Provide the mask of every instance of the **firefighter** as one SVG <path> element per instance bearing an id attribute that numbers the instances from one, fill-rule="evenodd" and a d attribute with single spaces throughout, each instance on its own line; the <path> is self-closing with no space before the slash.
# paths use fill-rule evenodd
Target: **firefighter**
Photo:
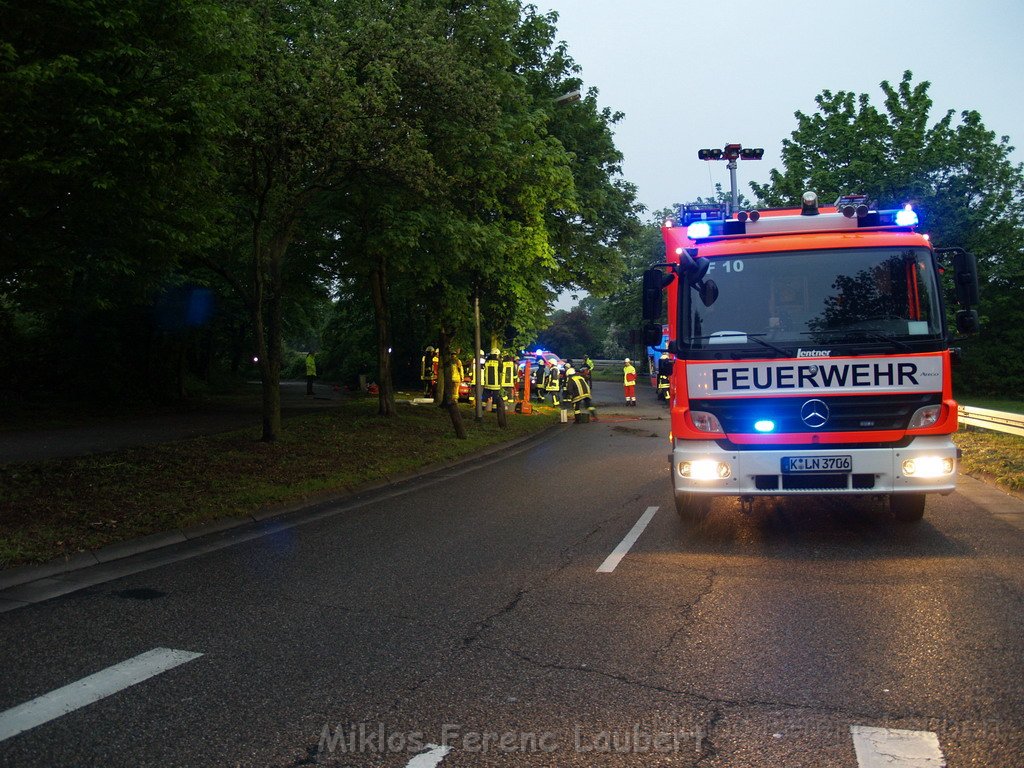
<path id="1" fill-rule="evenodd" d="M 533 370 L 531 374 L 533 378 L 533 387 L 532 394 L 539 402 L 543 402 L 545 398 L 545 379 L 547 367 L 543 356 L 537 355 L 535 361 Z"/>
<path id="2" fill-rule="evenodd" d="M 636 407 L 635 387 L 636 381 L 636 370 L 631 361 L 627 356 L 624 361 L 624 369 L 623 367 L 625 400 L 628 407 Z"/>
<path id="3" fill-rule="evenodd" d="M 589 355 L 585 355 L 582 365 L 581 373 L 587 381 L 588 383 L 592 383 L 592 373 L 594 365 L 593 361 Z"/>
<path id="4" fill-rule="evenodd" d="M 439 359 L 439 349 L 434 349 L 431 361 L 431 369 L 430 392 L 429 396 L 436 401 L 438 396 L 439 368 L 440 370 Z"/>
<path id="5" fill-rule="evenodd" d="M 560 404 L 560 399 L 561 382 L 560 371 L 556 363 L 552 360 L 547 360 L 547 370 L 545 380 L 545 390 L 551 397 L 552 401 L 552 405 L 557 406 Z"/>
<path id="6" fill-rule="evenodd" d="M 307 385 L 306 392 L 307 396 L 314 396 L 313 383 L 317 375 L 314 353 L 309 351 L 305 359 L 306 379 Z"/>
<path id="7" fill-rule="evenodd" d="M 497 405 L 497 401 L 501 394 L 501 383 L 500 378 L 499 355 L 497 349 L 492 349 L 491 353 L 487 357 L 483 369 L 483 391 L 482 402 L 486 405 L 486 409 L 489 413 L 493 407 Z"/>
<path id="8" fill-rule="evenodd" d="M 565 397 L 572 402 L 575 422 L 580 422 L 581 408 L 585 408 L 590 418 L 596 420 L 596 410 L 592 403 L 590 386 L 586 379 L 572 367 L 567 367 L 566 372 L 566 388 Z"/>
<path id="9" fill-rule="evenodd" d="M 458 355 L 458 351 L 451 352 L 451 376 L 452 402 L 458 403 L 459 399 L 459 393 L 460 387 L 464 379 L 464 372 L 462 363 Z"/>
<path id="10" fill-rule="evenodd" d="M 658 391 L 658 398 L 667 404 L 669 399 L 669 389 L 670 385 L 668 373 L 668 362 L 669 358 L 667 353 L 662 353 L 659 361 L 657 385 Z"/>

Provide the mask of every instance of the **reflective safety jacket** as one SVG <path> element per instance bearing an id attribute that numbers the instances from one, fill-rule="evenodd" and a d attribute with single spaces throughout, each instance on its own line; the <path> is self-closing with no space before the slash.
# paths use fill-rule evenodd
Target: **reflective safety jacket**
<path id="1" fill-rule="evenodd" d="M 556 366 L 552 365 L 548 369 L 545 376 L 545 389 L 548 391 L 557 391 L 561 389 L 560 372 Z"/>
<path id="2" fill-rule="evenodd" d="M 566 398 L 572 402 L 577 403 L 591 397 L 591 392 L 589 384 L 583 376 L 577 373 L 569 377 L 566 384 Z"/>
<path id="3" fill-rule="evenodd" d="M 305 361 L 306 365 L 306 376 L 317 376 L 316 370 L 315 357 L 311 354 L 306 357 Z"/>
<path id="4" fill-rule="evenodd" d="M 484 365 L 483 384 L 484 388 L 491 390 L 496 390 L 500 389 L 499 361 L 496 359 L 488 359 Z"/>
<path id="5" fill-rule="evenodd" d="M 458 358 L 452 358 L 451 369 L 452 370 L 451 377 L 452 381 L 456 384 L 456 395 L 457 393 L 457 385 L 462 383 L 464 376 L 464 371 L 462 363 Z"/>
<path id="6" fill-rule="evenodd" d="M 636 382 L 636 368 L 631 364 L 625 364 L 623 369 L 624 377 L 624 386 L 633 386 Z"/>
<path id="7" fill-rule="evenodd" d="M 506 388 L 515 387 L 515 364 L 512 360 L 501 361 L 501 387 Z"/>

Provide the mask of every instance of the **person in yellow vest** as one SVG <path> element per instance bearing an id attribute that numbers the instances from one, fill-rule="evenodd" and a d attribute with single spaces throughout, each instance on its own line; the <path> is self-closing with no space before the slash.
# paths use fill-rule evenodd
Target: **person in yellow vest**
<path id="1" fill-rule="evenodd" d="M 535 359 L 531 374 L 533 378 L 532 385 L 532 394 L 538 402 L 543 402 L 545 398 L 545 388 L 544 383 L 547 367 L 543 356 L 537 355 Z"/>
<path id="2" fill-rule="evenodd" d="M 547 362 L 547 371 L 545 379 L 545 390 L 552 399 L 552 405 L 556 406 L 560 405 L 561 373 L 554 361 L 549 359 Z"/>
<path id="3" fill-rule="evenodd" d="M 584 377 L 570 366 L 566 371 L 566 386 L 565 395 L 568 400 L 572 402 L 575 420 L 579 422 L 579 416 L 581 412 L 581 408 L 585 408 L 591 419 L 596 420 L 596 409 L 592 403 L 590 386 Z"/>
<path id="4" fill-rule="evenodd" d="M 450 356 L 451 360 L 451 401 L 457 403 L 459 400 L 459 393 L 460 387 L 464 379 L 464 371 L 462 363 L 458 356 L 458 351 L 453 351 Z"/>
<path id="5" fill-rule="evenodd" d="M 483 387 L 482 404 L 486 406 L 486 409 L 489 413 L 493 407 L 497 405 L 497 401 L 501 394 L 501 383 L 498 350 L 494 349 L 487 357 L 483 367 Z"/>
<path id="6" fill-rule="evenodd" d="M 438 386 L 440 371 L 439 358 L 438 354 L 439 350 L 434 349 L 431 361 L 430 396 L 436 401 L 438 397 Z"/>
<path id="7" fill-rule="evenodd" d="M 624 369 L 623 367 L 625 399 L 627 406 L 634 407 L 636 406 L 635 386 L 636 382 L 636 370 L 628 356 L 624 361 Z"/>
<path id="8" fill-rule="evenodd" d="M 311 396 L 314 394 L 313 387 L 313 382 L 317 375 L 316 364 L 314 355 L 312 351 L 309 351 L 305 359 L 307 388 L 306 392 L 307 396 Z"/>
<path id="9" fill-rule="evenodd" d="M 506 403 L 515 400 L 515 363 L 507 354 L 501 356 L 500 367 L 500 376 L 503 399 Z"/>
<path id="10" fill-rule="evenodd" d="M 593 361 L 589 355 L 585 355 L 580 372 L 589 384 L 592 382 L 592 374 L 594 367 Z"/>

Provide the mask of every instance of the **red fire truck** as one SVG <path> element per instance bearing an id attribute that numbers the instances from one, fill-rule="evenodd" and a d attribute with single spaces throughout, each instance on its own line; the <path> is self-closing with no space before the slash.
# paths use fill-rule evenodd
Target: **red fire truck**
<path id="1" fill-rule="evenodd" d="M 951 361 L 954 357 L 940 278 L 950 260 L 960 309 L 954 322 L 960 334 L 977 331 L 977 274 L 973 257 L 961 249 L 934 250 L 927 235 L 917 232 L 918 216 L 911 207 L 878 211 L 863 195 L 840 198 L 834 206 L 820 207 L 815 194 L 806 193 L 799 209 L 726 212 L 709 206 L 685 206 L 662 226 L 667 258 L 644 274 L 644 315 L 648 345 L 661 341 L 662 296 L 667 292 L 668 350 L 673 358 L 670 376 L 671 472 L 677 509 L 684 519 L 703 519 L 716 497 L 732 496 L 749 503 L 757 496 L 819 494 L 886 496 L 893 516 L 906 522 L 922 519 L 927 494 L 953 492 L 959 452 L 950 437 L 957 427 L 957 406 L 952 396 Z"/>

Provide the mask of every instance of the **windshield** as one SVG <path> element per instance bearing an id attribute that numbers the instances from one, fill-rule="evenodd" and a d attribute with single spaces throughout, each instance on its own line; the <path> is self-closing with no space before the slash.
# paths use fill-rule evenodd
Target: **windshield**
<path id="1" fill-rule="evenodd" d="M 872 248 L 768 253 L 711 259 L 707 276 L 717 283 L 720 295 L 710 307 L 705 307 L 693 291 L 683 298 L 682 347 L 712 351 L 738 346 L 768 349 L 780 354 L 790 354 L 798 346 L 855 342 L 885 343 L 908 350 L 911 342 L 942 338 L 941 308 L 931 255 L 927 249 Z"/>

